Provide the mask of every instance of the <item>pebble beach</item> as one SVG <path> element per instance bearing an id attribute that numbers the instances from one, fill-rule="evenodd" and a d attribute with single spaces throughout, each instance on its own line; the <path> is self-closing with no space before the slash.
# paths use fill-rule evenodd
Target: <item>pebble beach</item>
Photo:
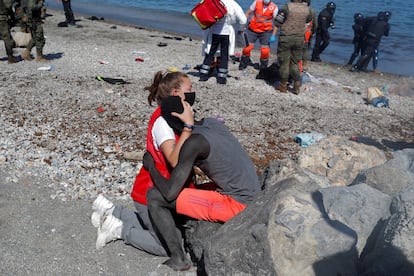
<path id="1" fill-rule="evenodd" d="M 1 201 L 11 194 L 19 196 L 21 190 L 33 185 L 41 195 L 36 194 L 44 204 L 52 204 L 57 211 L 66 206 L 70 217 L 75 213 L 81 216 L 77 223 L 88 224 L 90 211 L 83 212 L 101 192 L 115 202 L 132 206 L 129 194 L 144 152 L 147 122 L 155 107 L 148 105 L 145 86 L 150 85 L 155 71 L 175 68 L 188 72 L 196 94 L 196 118 L 211 117 L 222 117 L 224 122 L 242 143 L 253 160 L 259 175 L 270 161 L 287 158 L 295 159 L 301 149 L 294 137 L 300 133 L 317 132 L 326 136 L 337 135 L 346 137 L 359 136 L 414 143 L 414 82 L 413 78 L 377 72 L 353 73 L 342 65 L 311 62 L 309 68 L 310 81 L 303 84 L 301 94 L 281 94 L 262 80 L 256 79 L 257 70 L 250 67 L 245 71 L 239 71 L 237 62 L 230 62 L 228 85 L 218 85 L 214 77 L 205 82 L 198 82 L 198 72 L 193 68 L 202 62 L 200 39 L 101 20 L 92 20 L 87 16 L 78 16 L 77 27 L 60 28 L 56 25 L 64 19 L 63 11 L 49 10 L 44 26 L 46 41 L 44 53 L 49 62 L 44 64 L 26 60 L 9 66 L 4 47 L 0 48 L 0 96 L 1 118 L 0 169 L 3 183 L 8 183 L 0 194 Z M 75 234 L 73 248 L 83 248 L 84 255 L 105 267 L 95 270 L 95 266 L 79 261 L 79 267 L 87 267 L 88 275 L 129 275 L 140 269 L 140 263 L 133 258 L 147 258 L 147 271 L 153 275 L 169 275 L 168 268 L 159 268 L 160 259 L 117 242 L 116 252 L 98 253 L 94 252 L 94 230 L 90 224 L 84 230 L 89 234 Z M 390 108 L 378 108 L 366 102 L 368 87 L 384 88 L 390 103 Z M 13 204 L 8 201 L 8 209 L 1 208 L 1 234 L 5 231 L 4 224 Z M 12 271 L 1 275 L 25 275 L 24 270 L 19 271 L 19 262 L 10 266 Z M 18 252 L 11 250 L 9 255 L 3 255 L 6 261 L 17 260 Z M 102 78 L 123 79 L 125 84 L 111 84 Z M 99 261 L 99 254 L 107 259 L 113 257 L 112 266 Z M 54 248 L 56 257 L 64 256 L 64 250 Z M 79 259 L 70 258 L 64 262 L 64 268 Z M 49 256 L 41 251 L 38 256 L 40 262 Z M 27 212 L 39 205 L 32 203 L 25 207 Z M 7 249 L 13 246 L 6 241 L 17 241 L 11 237 L 4 242 Z M 15 48 L 15 55 L 19 56 L 25 48 Z M 251 58 L 258 61 L 258 51 Z M 276 59 L 275 50 L 270 56 Z M 239 46 L 235 52 L 242 52 Z M 14 221 L 15 226 L 22 222 Z"/>

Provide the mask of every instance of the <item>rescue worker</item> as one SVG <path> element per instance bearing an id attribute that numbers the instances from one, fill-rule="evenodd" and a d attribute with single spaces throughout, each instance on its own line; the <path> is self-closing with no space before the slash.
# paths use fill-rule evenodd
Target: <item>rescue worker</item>
<path id="1" fill-rule="evenodd" d="M 318 27 L 316 33 L 316 38 L 311 61 L 321 62 L 320 55 L 326 48 L 329 44 L 330 37 L 329 32 L 329 28 L 335 28 L 334 21 L 333 17 L 336 9 L 336 4 L 333 2 L 329 2 L 323 10 L 319 13 L 318 18 Z"/>
<path id="2" fill-rule="evenodd" d="M 304 44 L 303 53 L 302 63 L 302 67 L 301 71 L 307 71 L 308 69 L 309 54 L 309 50 L 311 47 L 311 40 L 317 28 L 316 13 L 314 9 L 310 6 L 311 1 L 309 0 L 303 0 L 303 2 L 307 4 L 309 7 L 311 15 L 311 21 L 307 23 L 306 24 L 306 28 Z"/>
<path id="3" fill-rule="evenodd" d="M 42 14 L 44 14 L 44 9 L 43 0 L 27 0 L 27 8 L 30 30 L 31 30 L 32 38 L 27 44 L 26 49 L 22 55 L 23 59 L 28 61 L 32 60 L 30 54 L 33 47 L 36 47 L 36 62 L 48 62 L 43 55 L 43 50 L 45 43 L 44 31 L 42 26 L 43 22 Z"/>
<path id="4" fill-rule="evenodd" d="M 287 89 L 289 76 L 293 79 L 294 84 L 293 91 L 294 94 L 299 94 L 301 85 L 299 63 L 302 59 L 304 38 L 305 34 L 305 24 L 311 21 L 311 14 L 310 9 L 307 3 L 302 3 L 302 0 L 291 0 L 291 2 L 286 4 L 282 9 L 280 9 L 275 21 L 276 26 L 280 28 L 280 32 L 278 44 L 277 54 L 280 66 L 280 77 L 281 79 L 280 84 L 274 88 L 282 93 L 287 93 Z"/>
<path id="5" fill-rule="evenodd" d="M 19 61 L 13 55 L 14 40 L 13 39 L 11 35 L 9 22 L 8 22 L 10 14 L 11 12 L 12 14 L 12 5 L 13 1 L 11 0 L 0 0 L 0 37 L 4 42 L 6 53 L 8 57 L 8 64 L 18 63 L 17 62 Z"/>
<path id="6" fill-rule="evenodd" d="M 274 19 L 278 13 L 278 6 L 270 0 L 255 0 L 250 6 L 245 14 L 247 19 L 251 16 L 246 33 L 248 45 L 242 50 L 242 55 L 239 66 L 239 70 L 244 70 L 249 65 L 253 65 L 251 58 L 251 53 L 257 40 L 260 42 L 260 69 L 268 67 L 270 52 L 270 42 L 275 42 L 275 37 L 277 29 L 274 29 L 273 25 Z"/>
<path id="7" fill-rule="evenodd" d="M 356 57 L 360 54 L 362 47 L 364 35 L 365 32 L 363 22 L 364 24 L 364 17 L 361 13 L 358 13 L 354 14 L 354 23 L 352 27 L 354 34 L 353 42 L 354 46 L 354 50 L 348 62 L 348 65 L 352 65 Z"/>
<path id="8" fill-rule="evenodd" d="M 366 71 L 369 61 L 373 56 L 375 51 L 378 47 L 380 43 L 382 36 L 388 36 L 390 28 L 386 17 L 385 12 L 379 12 L 376 18 L 367 22 L 367 25 L 364 40 L 364 44 L 362 54 L 355 65 L 351 69 L 352 72 Z"/>

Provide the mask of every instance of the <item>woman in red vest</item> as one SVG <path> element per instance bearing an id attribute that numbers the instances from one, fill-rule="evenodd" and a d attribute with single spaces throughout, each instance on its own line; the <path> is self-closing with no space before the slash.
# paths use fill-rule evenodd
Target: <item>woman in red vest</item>
<path id="1" fill-rule="evenodd" d="M 191 134 L 194 118 L 191 106 L 194 102 L 196 93 L 192 91 L 192 84 L 190 79 L 185 73 L 179 72 L 168 72 L 158 71 L 155 75 L 152 84 L 144 89 L 149 91 L 148 102 L 151 106 L 154 101 L 158 106 L 152 115 L 149 122 L 147 133 L 146 150 L 154 156 L 156 166 L 159 172 L 168 178 L 173 167 L 177 164 L 179 152 L 183 143 Z M 113 240 L 122 239 L 125 243 L 152 254 L 162 256 L 167 256 L 167 253 L 154 231 L 148 215 L 146 196 L 147 190 L 153 186 L 151 178 L 147 170 L 142 167 L 137 176 L 131 194 L 136 210 L 135 212 L 118 205 L 116 206 L 110 201 L 101 195 L 95 200 L 92 207 L 94 211 L 91 220 L 95 227 L 98 227 L 98 235 L 95 248 L 100 249 Z M 184 128 L 179 138 L 161 115 L 160 103 L 162 99 L 169 96 L 177 96 L 181 97 L 184 108 L 184 112 L 180 114 L 176 113 L 172 114 L 180 119 L 184 124 Z"/>

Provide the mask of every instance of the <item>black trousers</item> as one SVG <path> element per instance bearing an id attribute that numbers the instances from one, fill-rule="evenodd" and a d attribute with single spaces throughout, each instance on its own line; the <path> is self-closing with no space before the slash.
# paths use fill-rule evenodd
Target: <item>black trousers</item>
<path id="1" fill-rule="evenodd" d="M 209 68 L 211 63 L 218 48 L 220 45 L 220 58 L 219 73 L 219 77 L 226 77 L 227 75 L 228 68 L 229 50 L 229 35 L 221 35 L 213 34 L 212 37 L 212 44 L 209 52 L 205 57 L 203 62 L 203 66 L 207 68 Z"/>
<path id="2" fill-rule="evenodd" d="M 313 58 L 319 58 L 320 54 L 326 49 L 329 44 L 330 37 L 328 32 L 317 32 L 316 36 L 315 43 L 312 55 Z"/>
<path id="3" fill-rule="evenodd" d="M 75 23 L 75 21 L 73 13 L 71 6 L 71 1 L 69 0 L 62 0 L 62 2 L 66 19 L 67 22 L 70 23 Z"/>

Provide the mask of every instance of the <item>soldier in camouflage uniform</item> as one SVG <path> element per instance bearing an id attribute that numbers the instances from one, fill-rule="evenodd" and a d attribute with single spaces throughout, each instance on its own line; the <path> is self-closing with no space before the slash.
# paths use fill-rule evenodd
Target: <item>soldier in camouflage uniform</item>
<path id="1" fill-rule="evenodd" d="M 30 61 L 32 59 L 30 55 L 32 48 L 36 46 L 36 62 L 48 62 L 43 56 L 43 50 L 45 43 L 45 39 L 44 35 L 43 26 L 42 27 L 43 21 L 42 14 L 44 14 L 44 6 L 42 0 L 27 0 L 28 21 L 31 30 L 32 38 L 29 42 L 24 53 L 22 55 L 23 59 Z"/>
<path id="2" fill-rule="evenodd" d="M 278 15 L 275 20 L 276 26 L 280 27 L 280 34 L 278 44 L 277 54 L 280 65 L 280 72 L 281 80 L 279 85 L 274 88 L 283 93 L 287 93 L 287 83 L 290 75 L 294 82 L 293 94 L 299 94 L 301 85 L 300 78 L 300 72 L 298 63 L 302 60 L 305 34 L 306 28 L 305 30 L 306 23 L 310 22 L 311 18 L 310 10 L 307 3 L 302 3 L 302 0 L 291 0 L 291 2 L 286 4 L 281 10 L 280 8 Z"/>
<path id="3" fill-rule="evenodd" d="M 8 22 L 9 16 L 12 11 L 12 0 L 0 0 L 0 37 L 4 42 L 5 47 L 8 58 L 8 63 L 10 64 L 18 62 L 16 58 L 13 55 L 14 40 L 11 36 L 10 30 L 10 26 Z"/>

